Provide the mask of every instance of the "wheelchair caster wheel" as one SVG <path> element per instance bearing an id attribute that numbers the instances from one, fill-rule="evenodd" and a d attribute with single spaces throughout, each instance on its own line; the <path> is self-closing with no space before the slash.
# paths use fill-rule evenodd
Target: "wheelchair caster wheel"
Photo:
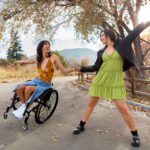
<path id="1" fill-rule="evenodd" d="M 3 119 L 7 119 L 8 115 L 6 112 L 5 112 L 3 116 L 5 118 Z"/>
<path id="2" fill-rule="evenodd" d="M 29 125 L 25 124 L 22 126 L 22 128 L 24 131 L 28 130 L 28 126 Z"/>

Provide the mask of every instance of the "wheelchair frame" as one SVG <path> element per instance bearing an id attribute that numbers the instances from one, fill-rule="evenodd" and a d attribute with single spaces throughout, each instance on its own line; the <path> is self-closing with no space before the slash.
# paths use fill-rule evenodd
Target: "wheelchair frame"
<path id="1" fill-rule="evenodd" d="M 57 90 L 56 90 L 52 88 L 45 90 L 41 95 L 32 102 L 27 104 L 26 110 L 25 111 L 23 115 L 24 122 L 23 127 L 22 125 L 23 130 L 28 130 L 28 120 L 30 117 L 30 113 L 33 112 L 35 113 L 35 119 L 36 123 L 40 124 L 44 123 L 51 117 L 55 110 L 57 106 L 58 102 L 58 94 Z M 9 111 L 12 109 L 15 110 L 17 109 L 17 105 L 20 101 L 19 97 L 18 97 L 16 92 L 15 91 L 13 98 L 11 98 L 12 102 L 10 106 L 7 107 L 5 112 L 4 113 L 4 119 L 7 119 Z M 42 121 L 42 119 L 40 115 L 41 115 L 41 110 L 42 108 L 50 110 L 50 111 Z M 54 101 L 54 106 L 52 106 L 52 102 Z M 36 106 L 32 106 L 33 105 L 34 102 Z M 32 107 L 31 110 L 30 108 L 30 104 Z"/>

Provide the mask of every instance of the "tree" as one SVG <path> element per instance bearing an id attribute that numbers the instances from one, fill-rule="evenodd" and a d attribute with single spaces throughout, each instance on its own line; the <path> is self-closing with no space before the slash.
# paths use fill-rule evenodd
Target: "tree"
<path id="1" fill-rule="evenodd" d="M 9 59 L 0 58 L 0 65 L 6 66 L 10 64 L 8 60 Z"/>
<path id="2" fill-rule="evenodd" d="M 68 64 L 70 67 L 74 67 L 80 65 L 79 61 L 75 58 L 73 58 L 75 57 L 71 58 L 67 60 Z"/>
<path id="3" fill-rule="evenodd" d="M 150 56 L 150 30 L 148 31 L 147 32 L 142 34 L 142 36 L 141 36 L 143 40 L 142 43 L 142 49 L 144 53 L 145 56 L 143 56 L 143 59 L 146 59 L 143 61 L 147 63 L 146 64 L 150 65 L 150 58 L 149 60 Z M 146 56 L 148 57 L 145 57 Z"/>
<path id="4" fill-rule="evenodd" d="M 7 53 L 7 58 L 11 61 L 19 60 L 23 58 L 21 57 L 25 56 L 21 53 L 23 53 L 21 42 L 20 43 L 18 33 L 13 30 L 12 31 L 12 35 L 13 41 L 12 39 L 11 46 L 8 48 Z"/>
<path id="5" fill-rule="evenodd" d="M 33 32 L 35 32 L 41 36 L 47 34 L 49 34 L 51 38 L 60 25 L 65 24 L 63 23 L 68 23 L 68 27 L 71 20 L 74 24 L 74 28 L 76 29 L 77 36 L 87 40 L 93 40 L 95 35 L 99 36 L 100 29 L 107 28 L 114 30 L 118 35 L 118 36 L 125 37 L 126 34 L 130 32 L 130 30 L 138 24 L 138 16 L 141 6 L 147 5 L 149 0 L 26 0 L 22 1 L 18 0 L 14 0 L 12 5 L 12 0 L 6 0 L 8 1 L 1 2 L 4 7 L 1 8 L 0 17 L 0 29 L 1 33 L 5 31 L 7 26 L 17 28 L 22 30 L 26 33 L 31 27 L 34 23 L 34 28 Z M 142 53 L 139 36 L 134 42 L 136 55 L 140 64 L 143 65 L 143 56 L 146 56 Z"/>
<path id="6" fill-rule="evenodd" d="M 132 28 L 138 25 L 138 16 L 141 6 L 142 6 L 146 5 L 148 1 L 146 0 L 95 0 L 86 0 L 78 1 L 69 0 L 65 3 L 65 5 L 63 1 L 57 1 L 59 5 L 65 8 L 68 7 L 78 6 L 79 7 L 78 11 L 79 15 L 76 16 L 76 19 L 74 19 L 75 27 L 78 34 L 81 38 L 86 39 L 92 40 L 93 39 L 93 35 L 97 35 L 99 36 L 100 29 L 107 28 L 114 30 L 118 35 L 118 36 L 125 37 L 126 34 L 129 33 Z M 143 66 L 143 58 L 142 51 L 140 43 L 140 39 L 139 37 L 135 40 L 134 44 L 136 53 L 136 55 L 141 66 L 142 64 Z M 128 26 L 130 25 L 131 27 Z"/>
<path id="7" fill-rule="evenodd" d="M 65 60 L 63 55 L 61 55 L 59 51 L 53 51 L 52 53 L 56 54 L 58 57 L 61 63 L 64 67 L 68 67 L 68 65 Z"/>
<path id="8" fill-rule="evenodd" d="M 87 58 L 81 58 L 80 60 L 80 64 L 86 66 L 90 65 L 89 64 L 89 59 Z"/>

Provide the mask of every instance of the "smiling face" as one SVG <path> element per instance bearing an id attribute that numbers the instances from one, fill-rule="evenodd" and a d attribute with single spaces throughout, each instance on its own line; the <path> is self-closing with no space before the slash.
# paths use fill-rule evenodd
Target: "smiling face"
<path id="1" fill-rule="evenodd" d="M 50 44 L 47 42 L 45 42 L 42 48 L 42 53 L 46 53 L 50 52 Z"/>
<path id="2" fill-rule="evenodd" d="M 107 29 L 103 30 L 100 34 L 100 39 L 102 43 L 107 45 L 111 43 L 115 42 L 116 38 L 115 32 L 111 30 Z"/>
<path id="3" fill-rule="evenodd" d="M 103 44 L 107 44 L 107 42 L 109 37 L 104 34 L 106 33 L 102 32 L 101 31 L 100 38 L 100 39 Z"/>

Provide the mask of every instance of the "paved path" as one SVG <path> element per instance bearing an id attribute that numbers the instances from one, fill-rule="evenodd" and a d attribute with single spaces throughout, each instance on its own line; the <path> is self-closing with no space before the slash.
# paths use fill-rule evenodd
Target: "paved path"
<path id="1" fill-rule="evenodd" d="M 93 113 L 87 123 L 85 132 L 79 135 L 72 135 L 72 131 L 77 125 L 82 117 L 83 111 L 89 99 L 87 92 L 81 90 L 76 87 L 72 87 L 67 81 L 74 80 L 77 77 L 65 77 L 61 78 L 54 78 L 54 88 L 58 89 L 59 95 L 59 104 L 55 112 L 51 118 L 44 124 L 40 125 L 36 124 L 34 120 L 34 116 L 32 115 L 29 121 L 29 131 L 22 131 L 22 122 L 15 119 L 10 116 L 7 120 L 2 119 L 3 113 L 6 107 L 10 102 L 10 97 L 12 97 L 12 89 L 16 83 L 0 83 L 0 149 L 9 150 L 73 150 L 135 150 L 133 149 L 142 150 L 150 150 L 150 118 L 146 117 L 145 113 L 137 112 L 132 112 L 138 128 L 140 135 L 142 144 L 140 148 L 134 148 L 130 146 L 131 136 L 128 128 L 124 122 L 121 116 L 118 112 L 115 106 L 108 101 L 100 100 Z"/>

